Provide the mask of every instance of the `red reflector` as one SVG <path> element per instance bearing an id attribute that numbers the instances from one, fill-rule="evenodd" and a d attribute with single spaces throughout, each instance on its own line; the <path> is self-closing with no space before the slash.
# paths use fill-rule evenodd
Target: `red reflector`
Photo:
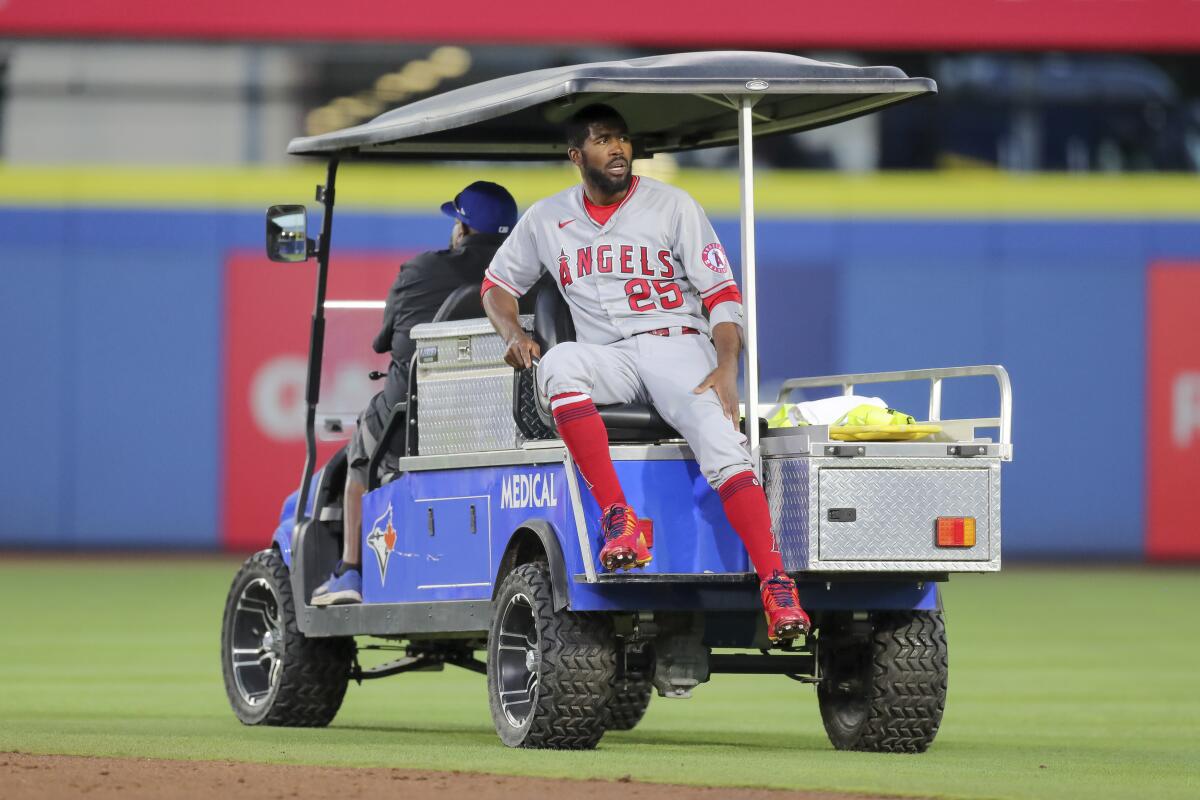
<path id="1" fill-rule="evenodd" d="M 936 521 L 936 544 L 940 547 L 973 547 L 976 542 L 976 519 L 971 517 L 939 517 Z"/>

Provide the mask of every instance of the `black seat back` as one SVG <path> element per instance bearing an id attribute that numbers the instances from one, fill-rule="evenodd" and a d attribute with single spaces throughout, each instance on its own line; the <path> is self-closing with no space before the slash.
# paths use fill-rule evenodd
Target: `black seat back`
<path id="1" fill-rule="evenodd" d="M 480 295 L 481 283 L 470 283 L 456 288 L 442 303 L 431 322 L 442 322 L 482 318 L 486 316 Z M 519 300 L 519 312 L 523 314 L 534 313 L 538 296 L 545 294 L 544 289 L 548 287 L 552 290 L 552 294 L 561 302 L 561 298 L 553 284 L 540 281 Z M 564 304 L 563 312 L 568 324 L 570 324 L 570 315 Z"/>
<path id="2" fill-rule="evenodd" d="M 431 321 L 440 322 L 479 318 L 485 316 L 480 295 L 481 284 L 477 283 L 463 285 L 455 289 L 443 302 Z"/>
<path id="3" fill-rule="evenodd" d="M 543 353 L 560 342 L 575 341 L 575 331 L 569 308 L 561 294 L 553 284 L 539 287 L 534 303 L 534 338 L 541 348 Z"/>

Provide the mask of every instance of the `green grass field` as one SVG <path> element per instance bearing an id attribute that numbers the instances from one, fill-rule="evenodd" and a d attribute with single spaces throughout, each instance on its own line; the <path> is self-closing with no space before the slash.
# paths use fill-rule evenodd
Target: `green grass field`
<path id="1" fill-rule="evenodd" d="M 220 560 L 34 561 L 0 558 L 0 578 L 11 600 L 0 613 L 0 751 L 469 770 L 555 777 L 633 777 L 649 781 L 991 798 L 1192 798 L 1200 796 L 1200 573 L 1194 570 L 1010 569 L 997 576 L 961 576 L 945 586 L 951 662 L 949 698 L 941 733 L 929 752 L 916 757 L 833 752 L 822 730 L 813 689 L 782 678 L 717 676 L 687 701 L 656 699 L 636 731 L 607 735 L 595 753 L 516 751 L 501 746 L 491 727 L 483 677 L 457 670 L 400 676 L 351 688 L 341 713 L 330 730 L 243 728 L 226 705 L 218 661 L 219 628 L 224 596 L 237 564 Z"/>

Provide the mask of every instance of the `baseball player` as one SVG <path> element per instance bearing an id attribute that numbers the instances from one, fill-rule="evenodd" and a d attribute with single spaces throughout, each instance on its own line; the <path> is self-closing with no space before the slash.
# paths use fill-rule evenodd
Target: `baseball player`
<path id="1" fill-rule="evenodd" d="M 605 570 L 643 566 L 651 561 L 646 526 L 627 504 L 610 457 L 608 435 L 595 404 L 647 401 L 688 441 L 707 480 L 719 494 L 731 524 L 746 547 L 761 582 L 761 593 L 771 640 L 792 639 L 809 631 L 810 621 L 774 547 L 768 505 L 739 431 L 737 379 L 743 305 L 726 254 L 701 207 L 684 191 L 631 172 L 632 145 L 625 120 L 611 107 L 593 104 L 578 112 L 567 125 L 568 156 L 581 173 L 582 183 L 536 203 L 522 217 L 485 272 L 482 303 L 495 328 L 507 343 L 506 361 L 515 368 L 527 368 L 539 356 L 538 382 L 550 400 L 556 427 L 601 508 L 605 543 L 599 557 Z M 578 341 L 558 344 L 544 355 L 519 324 L 517 299 L 535 283 L 544 268 L 555 278 L 573 318 Z"/>

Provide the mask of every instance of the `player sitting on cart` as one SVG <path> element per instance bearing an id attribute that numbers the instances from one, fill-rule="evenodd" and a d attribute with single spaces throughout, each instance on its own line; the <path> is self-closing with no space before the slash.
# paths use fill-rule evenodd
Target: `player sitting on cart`
<path id="1" fill-rule="evenodd" d="M 718 493 L 731 524 L 746 547 L 761 582 L 761 595 L 771 640 L 795 638 L 808 632 L 811 623 L 773 545 L 768 503 L 739 430 L 738 365 L 742 342 L 742 303 L 725 253 L 701 206 L 683 190 L 631 173 L 632 143 L 625 120 L 609 106 L 590 105 L 573 116 L 566 127 L 568 154 L 583 182 L 533 205 L 521 218 L 486 270 L 482 288 L 484 309 L 507 345 L 505 360 L 516 369 L 529 368 L 539 356 L 538 387 L 549 397 L 556 428 L 601 508 L 605 542 L 599 557 L 605 570 L 646 566 L 651 560 L 644 524 L 627 504 L 610 457 L 608 432 L 595 405 L 650 401 L 662 417 L 687 440 L 707 480 Z M 554 277 L 571 313 L 579 341 L 560 343 L 545 354 L 520 325 L 517 299 L 532 287 L 544 268 Z"/>

